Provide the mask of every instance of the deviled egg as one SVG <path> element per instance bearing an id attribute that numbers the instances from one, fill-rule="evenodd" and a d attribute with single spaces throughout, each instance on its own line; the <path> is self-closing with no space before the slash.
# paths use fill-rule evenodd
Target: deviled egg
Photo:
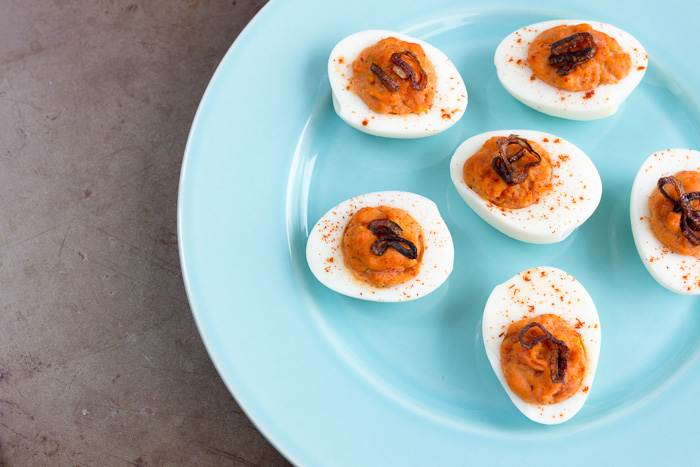
<path id="1" fill-rule="evenodd" d="M 453 268 L 454 249 L 451 235 L 434 202 L 420 195 L 398 191 L 383 191 L 356 196 L 330 209 L 314 226 L 309 236 L 306 249 L 307 261 L 312 273 L 322 284 L 339 293 L 352 297 L 371 301 L 398 302 L 416 299 L 436 290 L 449 276 Z"/>
<path id="2" fill-rule="evenodd" d="M 614 114 L 643 78 L 648 65 L 647 53 L 638 40 L 628 33 L 609 24 L 593 21 L 571 20 L 551 20 L 524 27 L 508 35 L 497 47 L 494 59 L 499 80 L 507 91 L 524 104 L 548 115 L 575 120 L 590 120 L 603 118 Z M 574 33 L 567 37 L 559 38 L 564 32 L 549 39 L 539 46 L 531 48 L 541 34 L 563 27 Z M 579 72 L 582 76 L 578 80 L 565 74 Z"/>
<path id="3" fill-rule="evenodd" d="M 328 70 L 334 108 L 341 119 L 360 131 L 379 136 L 395 138 L 419 138 L 439 133 L 454 125 L 464 114 L 468 100 L 466 87 L 458 70 L 446 55 L 429 43 L 397 32 L 382 30 L 366 30 L 351 35 L 340 41 L 331 52 L 328 64 Z"/>
<path id="4" fill-rule="evenodd" d="M 700 294 L 700 231 L 696 230 L 700 225 L 693 224 L 700 218 L 700 184 L 700 151 L 685 149 L 670 149 L 654 153 L 643 163 L 637 174 L 632 187 L 630 202 L 630 214 L 632 231 L 637 250 L 645 266 L 654 279 L 666 288 L 676 293 L 692 295 Z M 681 190 L 685 191 L 680 197 L 676 183 L 680 183 Z"/>
<path id="5" fill-rule="evenodd" d="M 484 133 L 469 138 L 458 147 L 450 161 L 450 173 L 453 184 L 463 199 L 482 219 L 501 232 L 513 238 L 526 242 L 540 244 L 554 243 L 562 241 L 591 216 L 599 204 L 602 193 L 602 182 L 595 166 L 585 153 L 571 143 L 554 135 L 532 130 L 503 130 Z M 506 139 L 504 145 L 510 147 L 510 141 L 519 150 L 523 144 L 522 140 L 535 144 L 548 153 L 542 159 L 550 165 L 551 182 L 545 187 L 540 187 L 541 197 L 526 207 L 514 208 L 483 197 L 469 186 L 465 178 L 465 162 L 499 137 Z M 487 159 L 482 174 L 493 187 L 492 192 L 504 193 L 512 190 L 493 168 L 492 159 Z M 533 185 L 532 177 L 528 173 L 524 185 Z"/>
<path id="6" fill-rule="evenodd" d="M 535 267 L 522 272 L 494 288 L 485 305 L 482 324 L 482 333 L 487 357 L 499 381 L 515 406 L 528 418 L 541 424 L 557 424 L 569 420 L 581 409 L 588 397 L 599 360 L 601 341 L 601 327 L 595 304 L 583 286 L 567 272 L 551 267 Z"/>

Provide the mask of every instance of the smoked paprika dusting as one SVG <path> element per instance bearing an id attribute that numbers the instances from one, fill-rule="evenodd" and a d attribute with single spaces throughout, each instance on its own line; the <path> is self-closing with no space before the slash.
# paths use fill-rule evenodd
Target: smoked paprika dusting
<path id="1" fill-rule="evenodd" d="M 350 81 L 351 89 L 375 112 L 383 114 L 395 114 L 426 113 L 433 102 L 436 83 L 436 75 L 432 64 L 419 44 L 403 41 L 393 37 L 387 37 L 362 51 L 352 65 L 353 75 Z"/>

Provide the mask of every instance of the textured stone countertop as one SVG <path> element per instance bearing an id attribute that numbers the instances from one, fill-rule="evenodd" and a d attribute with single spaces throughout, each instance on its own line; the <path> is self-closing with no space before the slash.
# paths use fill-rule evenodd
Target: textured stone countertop
<path id="1" fill-rule="evenodd" d="M 191 465 L 275 466 L 288 464 L 246 418 L 219 378 L 197 332 L 185 294 L 179 262 L 176 229 L 176 206 L 179 174 L 186 139 L 196 108 L 215 68 L 240 31 L 263 5 L 263 0 L 1 0 L 0 5 L 0 206 L 0 270 L 2 339 L 0 343 L 0 465 L 98 466 Z"/>

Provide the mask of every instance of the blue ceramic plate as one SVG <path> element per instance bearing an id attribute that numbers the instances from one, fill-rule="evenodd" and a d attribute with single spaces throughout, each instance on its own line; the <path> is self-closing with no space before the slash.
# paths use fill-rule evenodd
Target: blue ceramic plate
<path id="1" fill-rule="evenodd" d="M 186 289 L 201 336 L 223 380 L 254 423 L 285 456 L 298 465 L 445 465 L 525 463 L 555 460 L 570 465 L 619 462 L 670 463 L 692 460 L 700 410 L 697 394 L 700 383 L 700 298 L 671 294 L 650 277 L 635 250 L 629 220 L 629 195 L 636 172 L 648 155 L 663 148 L 700 148 L 699 55 L 694 34 L 700 4 L 676 0 L 646 5 L 633 1 L 576 3 L 544 0 L 536 7 L 513 1 L 478 2 L 359 1 L 331 3 L 325 0 L 279 1 L 269 3 L 238 38 L 213 76 L 194 121 L 183 162 L 178 211 L 180 250 Z M 584 284 L 597 305 L 603 329 L 600 365 L 586 406 L 571 420 L 558 426 L 542 426 L 529 421 L 514 407 L 489 366 L 480 336 L 482 309 L 493 286 L 532 266 L 553 266 L 567 271 Z M 378 304 L 347 298 L 325 288 L 311 275 L 304 258 L 309 229 L 330 207 L 355 195 L 380 190 L 406 190 L 435 200 L 455 239 L 455 268 L 449 280 L 434 293 L 410 303 Z M 584 150 L 597 165 L 604 185 L 601 204 L 591 218 L 563 243 L 532 246 L 506 237 L 481 220 L 461 199 L 450 181 L 449 162 L 455 147 L 474 134 L 502 128 L 532 128 L 561 136 Z M 463 118 L 445 133 L 418 140 L 391 140 L 365 135 L 342 122 L 333 111 L 326 67 L 330 49 L 343 37 L 363 29 L 394 29 L 428 41 L 449 55 L 468 85 L 469 105 Z M 494 50 L 504 36 L 525 25 L 554 18 L 579 18 L 607 22 L 633 34 L 646 48 L 650 58 L 646 77 L 615 116 L 592 122 L 567 121 L 543 115 L 517 102 L 499 85 L 493 63 Z"/>

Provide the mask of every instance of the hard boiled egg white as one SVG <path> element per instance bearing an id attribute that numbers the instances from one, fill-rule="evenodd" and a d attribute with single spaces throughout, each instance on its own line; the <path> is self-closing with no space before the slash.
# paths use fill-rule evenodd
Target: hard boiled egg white
<path id="1" fill-rule="evenodd" d="M 430 293 L 441 285 L 448 277 L 453 269 L 454 249 L 451 235 L 434 202 L 420 195 L 398 191 L 385 191 L 361 195 L 350 199 L 334 207 L 319 220 L 312 230 L 308 238 L 306 251 L 308 264 L 312 272 L 320 282 L 334 291 L 348 296 L 366 300 L 386 302 L 398 302 L 416 299 Z M 424 235 L 424 252 L 420 270 L 417 276 L 408 282 L 387 288 L 378 288 L 356 279 L 343 263 L 342 240 L 346 225 L 357 211 L 365 207 L 374 207 L 383 205 L 404 210 L 421 225 Z"/>
<path id="2" fill-rule="evenodd" d="M 459 120 L 466 109 L 468 100 L 466 87 L 458 70 L 446 55 L 435 47 L 421 40 L 396 32 L 381 30 L 367 30 L 350 35 L 338 43 L 332 50 L 328 64 L 328 73 L 331 86 L 334 109 L 343 120 L 360 131 L 379 136 L 395 138 L 417 138 L 436 134 L 449 128 Z M 437 76 L 436 91 L 433 103 L 428 112 L 424 114 L 395 115 L 374 113 L 350 88 L 350 79 L 353 75 L 352 63 L 364 49 L 390 36 L 421 45 L 433 65 Z"/>
<path id="3" fill-rule="evenodd" d="M 559 269 L 548 267 L 535 267 L 518 274 L 506 282 L 495 287 L 488 299 L 483 313 L 482 331 L 486 354 L 495 373 L 511 400 L 522 413 L 533 421 L 544 424 L 558 424 L 570 419 L 581 409 L 588 397 L 599 359 L 601 340 L 601 329 L 597 311 L 594 302 L 581 284 L 569 274 Z M 546 313 L 553 313 L 565 320 L 578 331 L 581 336 L 587 357 L 587 369 L 579 390 L 571 398 L 555 404 L 541 405 L 523 402 L 508 386 L 501 366 L 500 353 L 501 344 L 508 328 L 514 322 Z"/>
<path id="4" fill-rule="evenodd" d="M 628 33 L 608 24 L 593 21 L 575 20 L 551 20 L 524 27 L 508 35 L 497 47 L 494 60 L 499 80 L 507 91 L 524 104 L 548 115 L 575 120 L 590 120 L 603 118 L 614 114 L 622 103 L 638 85 L 646 72 L 648 60 L 647 53 L 640 43 Z M 583 23 L 590 24 L 594 29 L 605 33 L 615 39 L 631 59 L 631 67 L 628 75 L 616 83 L 598 86 L 593 92 L 575 92 L 560 90 L 535 77 L 527 62 L 530 43 L 543 31 L 559 25 L 574 25 Z"/>
<path id="5" fill-rule="evenodd" d="M 630 214 L 633 237 L 639 254 L 648 271 L 661 285 L 674 292 L 692 295 L 700 294 L 700 258 L 680 254 L 672 251 L 660 242 L 652 230 L 650 219 L 649 197 L 656 188 L 659 178 L 675 174 L 683 170 L 700 171 L 700 151 L 685 149 L 669 149 L 652 154 L 642 165 L 636 176 L 632 188 L 630 202 Z"/>
<path id="6" fill-rule="evenodd" d="M 599 204 L 602 193 L 602 183 L 596 167 L 584 152 L 572 144 L 554 135 L 532 130 L 504 130 L 489 132 L 474 136 L 463 142 L 454 153 L 450 165 L 450 172 L 452 181 L 460 195 L 479 216 L 492 226 L 508 236 L 526 242 L 540 244 L 554 243 L 562 241 L 591 216 Z M 463 166 L 466 160 L 480 149 L 487 140 L 494 136 L 508 136 L 513 134 L 538 143 L 549 153 L 553 165 L 552 189 L 536 203 L 521 209 L 512 209 L 502 208 L 482 199 L 479 195 L 469 188 L 463 178 Z"/>

